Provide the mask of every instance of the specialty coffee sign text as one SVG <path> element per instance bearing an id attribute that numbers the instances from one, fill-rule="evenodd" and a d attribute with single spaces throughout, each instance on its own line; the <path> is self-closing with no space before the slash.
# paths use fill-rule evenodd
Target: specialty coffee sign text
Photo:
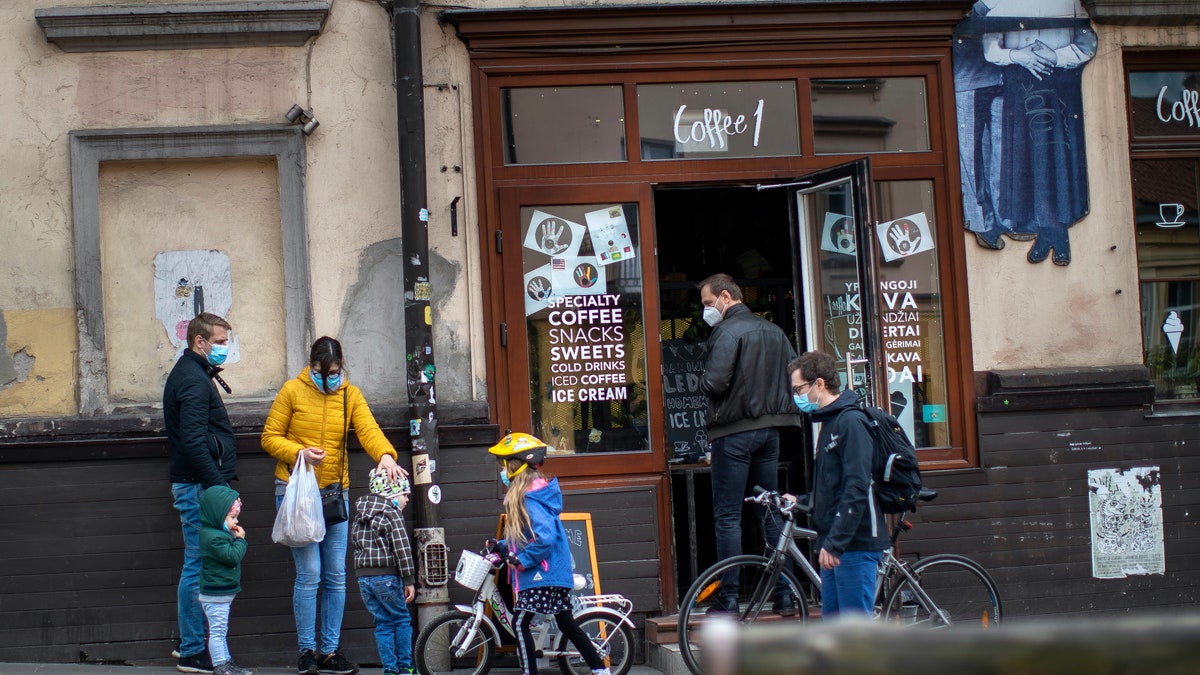
<path id="1" fill-rule="evenodd" d="M 548 341 L 550 345 L 552 399 L 556 402 L 577 402 L 623 400 L 628 399 L 626 350 L 623 317 L 623 308 L 619 306 L 620 294 L 601 294 L 597 295 L 570 295 L 551 298 L 548 304 Z"/>

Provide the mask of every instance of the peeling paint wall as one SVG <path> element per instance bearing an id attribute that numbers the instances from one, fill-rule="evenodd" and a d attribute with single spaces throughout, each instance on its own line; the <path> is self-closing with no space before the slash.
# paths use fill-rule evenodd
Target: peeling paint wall
<path id="1" fill-rule="evenodd" d="M 314 335 L 336 335 L 353 343 L 371 334 L 362 351 L 372 365 L 360 383 L 381 400 L 403 402 L 393 376 L 403 372 L 403 324 L 393 302 L 403 286 L 386 261 L 359 269 L 374 244 L 394 245 L 400 234 L 397 143 L 390 18 L 376 2 L 334 1 L 322 33 L 306 46 L 67 53 L 48 43 L 34 21 L 34 10 L 49 6 L 42 0 L 13 0 L 0 5 L 0 61 L 11 65 L 0 71 L 0 117 L 6 122 L 0 133 L 5 160 L 0 167 L 0 220 L 7 236 L 0 250 L 0 304 L 4 319 L 4 353 L 0 355 L 0 406 L 5 417 L 74 415 L 79 411 L 80 333 L 76 306 L 69 131 L 79 129 L 263 124 L 284 124 L 283 114 L 293 103 L 312 108 L 321 126 L 305 140 L 308 244 Z M 105 352 L 83 360 L 108 364 L 109 397 L 114 405 L 157 402 L 162 379 L 175 357 L 153 315 L 152 256 L 159 251 L 209 247 L 228 240 L 235 297 L 232 319 L 244 357 L 225 372 L 237 399 L 268 399 L 287 376 L 282 314 L 277 173 L 256 159 L 191 162 L 102 163 L 102 260 L 88 262 L 101 269 L 105 307 Z M 66 5 L 107 5 L 109 0 L 76 0 Z M 99 373 L 84 365 L 85 378 L 100 382 Z M 471 330 L 462 318 L 443 324 Z M 465 302 L 451 310 L 466 315 Z"/>

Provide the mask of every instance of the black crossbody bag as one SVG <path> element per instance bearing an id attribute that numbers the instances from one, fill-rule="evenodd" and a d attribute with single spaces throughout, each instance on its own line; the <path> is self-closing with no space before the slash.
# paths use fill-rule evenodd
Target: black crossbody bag
<path id="1" fill-rule="evenodd" d="M 324 519 L 327 526 L 343 522 L 348 519 L 346 498 L 341 481 L 345 473 L 345 464 L 347 460 L 349 420 L 347 390 L 343 389 L 343 412 L 345 422 L 342 449 L 342 462 L 337 481 L 321 490 L 321 497 Z"/>

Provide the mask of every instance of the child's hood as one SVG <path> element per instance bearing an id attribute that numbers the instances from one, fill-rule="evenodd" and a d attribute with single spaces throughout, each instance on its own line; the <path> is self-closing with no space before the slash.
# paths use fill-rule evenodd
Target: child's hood
<path id="1" fill-rule="evenodd" d="M 234 503 L 239 497 L 239 492 L 227 486 L 216 485 L 205 490 L 201 497 L 199 505 L 202 525 L 221 530 L 225 519 Z"/>
<path id="2" fill-rule="evenodd" d="M 526 500 L 536 501 L 548 510 L 556 514 L 561 513 L 563 504 L 563 496 L 557 478 L 552 478 L 542 486 L 536 485 L 526 493 Z"/>
<path id="3" fill-rule="evenodd" d="M 366 522 L 383 511 L 389 508 L 394 508 L 390 501 L 378 495 L 372 494 L 361 496 L 356 504 L 356 511 L 355 520 L 358 522 Z"/>

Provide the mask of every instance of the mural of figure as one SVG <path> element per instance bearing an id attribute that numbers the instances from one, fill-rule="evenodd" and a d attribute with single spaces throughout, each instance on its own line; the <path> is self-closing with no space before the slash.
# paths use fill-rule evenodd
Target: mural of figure
<path id="1" fill-rule="evenodd" d="M 1080 68 L 1096 54 L 1096 38 L 1080 0 L 981 0 L 974 5 L 971 16 L 959 26 L 956 56 L 956 88 L 984 84 L 958 93 L 971 92 L 971 113 L 966 120 L 962 115 L 964 101 L 959 96 L 960 134 L 971 133 L 967 159 L 962 162 L 965 218 L 980 244 L 992 248 L 1002 248 L 1001 234 L 1014 239 L 1037 239 L 1027 255 L 1030 262 L 1041 262 L 1052 254 L 1053 263 L 1066 266 L 1071 260 L 1068 229 L 1089 211 Z M 978 35 L 983 60 L 1002 73 L 998 93 L 993 83 L 995 72 L 977 63 L 966 44 Z"/>

